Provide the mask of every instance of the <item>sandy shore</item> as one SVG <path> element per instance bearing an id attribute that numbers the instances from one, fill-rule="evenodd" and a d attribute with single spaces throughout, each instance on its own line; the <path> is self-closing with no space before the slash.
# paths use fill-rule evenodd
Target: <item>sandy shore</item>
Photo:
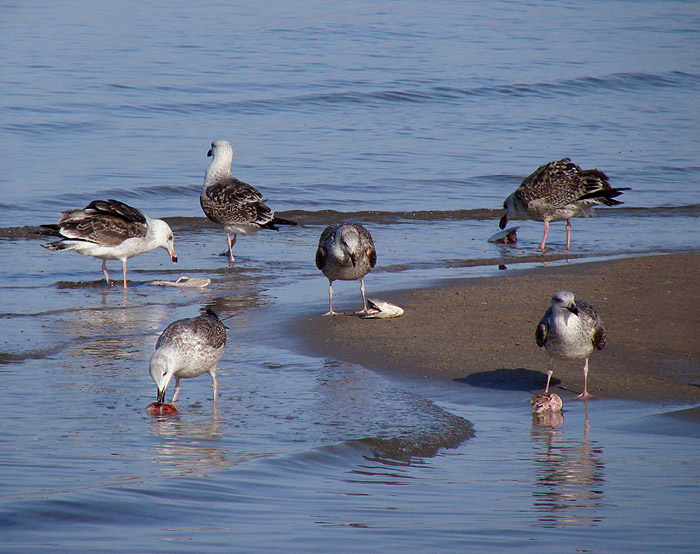
<path id="1" fill-rule="evenodd" d="M 549 304 L 552 293 L 559 290 L 570 290 L 594 306 L 602 316 L 607 331 L 608 343 L 604 350 L 594 352 L 590 360 L 589 391 L 597 397 L 614 397 L 650 401 L 700 403 L 700 252 L 642 257 L 521 270 L 509 270 L 496 277 L 451 281 L 445 286 L 426 289 L 377 294 L 372 292 L 371 275 L 367 279 L 368 294 L 401 305 L 406 315 L 392 320 L 362 320 L 353 316 L 321 317 L 324 306 L 319 306 L 319 314 L 305 318 L 297 328 L 307 346 L 317 354 L 356 363 L 384 372 L 399 372 L 422 378 L 450 380 L 480 387 L 535 391 L 542 390 L 545 384 L 548 359 L 546 352 L 535 345 L 534 336 L 536 326 Z M 566 396 L 580 392 L 583 386 L 582 363 L 556 362 L 553 380 L 553 391 Z"/>

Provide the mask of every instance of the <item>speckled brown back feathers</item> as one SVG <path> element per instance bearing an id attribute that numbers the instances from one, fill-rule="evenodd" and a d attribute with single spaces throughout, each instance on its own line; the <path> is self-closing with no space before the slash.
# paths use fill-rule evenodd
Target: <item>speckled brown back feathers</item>
<path id="1" fill-rule="evenodd" d="M 252 186 L 232 176 L 229 178 L 219 179 L 215 183 L 209 184 L 205 187 L 200 196 L 200 204 L 206 216 L 216 223 L 224 225 L 231 224 L 249 223 L 258 225 L 262 228 L 276 229 L 275 225 L 274 214 L 266 204 L 259 191 Z"/>
<path id="2" fill-rule="evenodd" d="M 62 216 L 57 224 L 40 225 L 42 234 L 74 240 L 84 241 L 107 246 L 116 246 L 129 238 L 146 236 L 148 226 L 146 216 L 139 210 L 114 199 L 110 199 L 106 201 L 99 200 L 91 202 L 83 209 L 62 210 Z"/>
<path id="3" fill-rule="evenodd" d="M 557 161 L 550 162 L 539 167 L 530 175 L 524 179 L 521 185 L 516 189 L 515 194 L 519 201 L 525 205 L 534 200 L 541 199 L 554 208 L 562 207 L 575 202 L 588 199 L 609 206 L 620 204 L 622 202 L 612 199 L 628 188 L 612 188 L 605 173 L 597 169 L 583 170 L 567 157 Z"/>
<path id="4" fill-rule="evenodd" d="M 190 334 L 202 338 L 207 346 L 217 349 L 226 344 L 226 327 L 218 318 L 207 313 L 193 318 L 188 318 L 177 320 L 168 325 L 159 338 L 156 344 L 156 349 L 168 343 L 173 343 L 179 341 L 182 336 Z"/>

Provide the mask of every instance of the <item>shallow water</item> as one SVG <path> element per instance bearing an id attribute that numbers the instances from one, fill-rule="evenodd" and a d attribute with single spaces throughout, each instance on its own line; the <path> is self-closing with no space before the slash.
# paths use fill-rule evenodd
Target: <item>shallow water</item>
<path id="1" fill-rule="evenodd" d="M 305 551 L 582 551 L 689 552 L 696 551 L 700 439 L 696 424 L 663 414 L 678 407 L 598 400 L 585 404 L 564 398 L 567 411 L 558 427 L 532 424 L 527 391 L 486 390 L 465 385 L 394 380 L 358 367 L 308 355 L 284 329 L 298 315 L 324 312 L 328 284 L 312 264 L 320 230 L 331 221 L 360 220 L 372 231 L 379 254 L 378 266 L 366 280 L 370 296 L 456 277 L 492 275 L 514 268 L 699 248 L 700 190 L 699 15 L 695 3 L 584 2 L 574 7 L 547 2 L 471 4 L 447 2 L 386 4 L 325 2 L 284 5 L 102 3 L 74 2 L 3 5 L 0 70 L 5 102 L 0 109 L 0 397 L 0 536 L 7 551 Z M 168 220 L 176 233 L 177 267 L 160 251 L 129 260 L 129 291 L 104 285 L 98 260 L 41 249 L 35 226 L 56 221 L 61 210 L 112 196 Z M 539 164 L 564 156 L 609 174 L 614 186 L 629 186 L 622 205 L 573 222 L 572 251 L 564 251 L 564 223 L 552 224 L 546 256 L 537 252 L 542 224 L 521 221 L 517 247 L 485 242 L 496 230 L 503 199 Z M 146 367 L 157 336 L 171 320 L 195 315 L 205 306 L 232 317 L 219 379 L 221 395 L 214 413 L 208 376 L 183 382 L 180 414 L 153 419 L 144 410 L 156 395 Z M 226 138 L 235 146 L 234 174 L 260 188 L 273 208 L 299 221 L 300 226 L 238 239 L 235 268 L 226 267 L 224 233 L 204 220 L 197 201 L 210 140 Z M 148 282 L 182 275 L 213 278 L 208 289 L 187 291 L 153 286 Z M 357 283 L 335 283 L 338 308 L 358 307 Z M 110 263 L 112 277 L 121 278 L 118 263 Z"/>

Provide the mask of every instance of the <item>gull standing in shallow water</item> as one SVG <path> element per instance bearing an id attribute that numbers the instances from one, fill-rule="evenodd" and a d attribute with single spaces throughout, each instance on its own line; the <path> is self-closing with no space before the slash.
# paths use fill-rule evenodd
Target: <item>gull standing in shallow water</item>
<path id="1" fill-rule="evenodd" d="M 208 372 L 212 377 L 213 401 L 216 405 L 218 388 L 216 376 L 217 365 L 224 351 L 226 340 L 226 327 L 213 310 L 207 308 L 206 313 L 197 317 L 177 320 L 168 325 L 157 341 L 155 351 L 150 358 L 149 367 L 151 377 L 156 384 L 158 392 L 157 397 L 158 402 L 165 402 L 165 392 L 172 378 L 175 377 L 175 389 L 172 402 L 176 402 L 180 389 L 179 379 L 184 378 L 192 378 Z"/>
<path id="2" fill-rule="evenodd" d="M 521 185 L 503 202 L 504 211 L 499 223 L 501 229 L 505 228 L 509 219 L 528 219 L 544 222 L 544 232 L 539 248 L 543 250 L 551 221 L 566 220 L 566 249 L 570 249 L 571 222 L 569 218 L 589 216 L 591 207 L 598 205 L 615 206 L 623 203 L 613 199 L 629 188 L 612 188 L 605 173 L 597 169 L 583 170 L 567 158 L 542 165 L 522 181 Z"/>
<path id="3" fill-rule="evenodd" d="M 57 224 L 41 225 L 41 234 L 58 237 L 62 239 L 41 246 L 51 250 L 73 250 L 81 254 L 103 259 L 102 268 L 106 280 L 109 285 L 110 281 L 106 266 L 106 260 L 121 260 L 124 280 L 124 288 L 127 288 L 127 258 L 151 251 L 159 247 L 167 250 L 173 263 L 177 263 L 177 256 L 173 244 L 174 240 L 172 230 L 166 222 L 158 219 L 152 219 L 139 210 L 116 200 L 94 201 L 83 209 L 74 209 L 62 211 L 62 217 Z"/>
<path id="4" fill-rule="evenodd" d="M 200 204 L 206 216 L 212 221 L 223 226 L 227 236 L 229 263 L 236 262 L 232 250 L 238 234 L 253 235 L 262 229 L 278 230 L 276 224 L 297 225 L 295 222 L 276 217 L 273 211 L 268 207 L 259 191 L 252 186 L 234 177 L 230 170 L 233 158 L 233 151 L 229 141 L 217 140 L 211 143 L 211 148 L 207 153 L 212 159 L 205 172 L 203 189 L 200 195 Z"/>
<path id="5" fill-rule="evenodd" d="M 551 305 L 547 310 L 537 326 L 535 337 L 538 347 L 545 347 L 550 358 L 547 382 L 545 393 L 548 393 L 549 384 L 553 371 L 553 358 L 575 360 L 585 359 L 583 368 L 584 378 L 584 390 L 578 397 L 585 400 L 592 396 L 587 391 L 588 359 L 594 349 L 602 350 L 606 342 L 606 333 L 601 318 L 593 307 L 587 303 L 579 300 L 575 300 L 574 293 L 566 291 L 559 291 L 552 296 Z"/>
<path id="6" fill-rule="evenodd" d="M 359 313 L 368 314 L 368 306 L 365 294 L 364 276 L 372 270 L 376 263 L 376 250 L 370 233 L 361 224 L 334 224 L 325 228 L 320 237 L 319 243 L 315 258 L 316 265 L 329 280 L 329 310 L 325 315 L 335 315 L 332 306 L 333 289 L 332 284 L 334 280 L 360 280 L 363 303 L 363 310 Z"/>

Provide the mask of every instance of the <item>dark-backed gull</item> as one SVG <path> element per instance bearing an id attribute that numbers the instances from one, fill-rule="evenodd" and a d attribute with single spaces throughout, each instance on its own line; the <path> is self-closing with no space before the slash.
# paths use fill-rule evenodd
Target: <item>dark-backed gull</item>
<path id="1" fill-rule="evenodd" d="M 545 347 L 549 357 L 549 368 L 545 393 L 547 393 L 553 370 L 554 358 L 568 360 L 576 360 L 585 359 L 583 368 L 584 378 L 584 390 L 578 397 L 584 399 L 592 397 L 587 390 L 588 359 L 594 349 L 602 350 L 606 342 L 606 333 L 601 318 L 593 307 L 584 301 L 576 300 L 572 292 L 560 291 L 552 295 L 551 304 L 537 326 L 535 337 L 538 346 Z"/>
<path id="2" fill-rule="evenodd" d="M 127 285 L 127 262 L 128 258 L 151 251 L 159 247 L 167 250 L 173 263 L 177 262 L 172 230 L 166 222 L 158 219 L 152 219 L 139 210 L 113 199 L 107 201 L 97 200 L 90 203 L 83 209 L 72 209 L 61 212 L 62 216 L 57 224 L 41 225 L 41 234 L 58 237 L 62 239 L 41 246 L 51 250 L 73 250 L 81 254 L 103 259 L 102 268 L 106 280 L 109 285 L 110 281 L 106 266 L 106 260 L 121 260 L 125 289 Z"/>
<path id="3" fill-rule="evenodd" d="M 615 206 L 623 203 L 613 199 L 629 188 L 612 188 L 605 173 L 597 169 L 583 170 L 567 158 L 542 165 L 522 181 L 521 185 L 503 202 L 504 212 L 499 223 L 499 228 L 504 229 L 509 219 L 528 219 L 544 222 L 544 232 L 539 249 L 544 249 L 550 222 L 565 220 L 567 233 L 566 248 L 570 248 L 571 223 L 569 218 L 588 216 L 592 207 L 598 205 Z"/>
<path id="4" fill-rule="evenodd" d="M 365 293 L 364 276 L 372 270 L 376 263 L 376 250 L 370 233 L 361 224 L 334 224 L 325 228 L 320 237 L 319 243 L 315 258 L 316 265 L 329 280 L 329 310 L 325 315 L 335 315 L 332 305 L 333 290 L 332 286 L 333 280 L 360 280 L 363 303 L 363 310 L 359 313 L 368 314 L 368 307 Z"/>
<path id="5" fill-rule="evenodd" d="M 215 223 L 222 225 L 227 235 L 229 261 L 233 264 L 235 260 L 232 249 L 238 235 L 253 235 L 262 229 L 278 230 L 277 224 L 296 225 L 296 222 L 276 217 L 273 211 L 268 207 L 259 191 L 252 186 L 234 177 L 230 170 L 233 158 L 233 151 L 229 141 L 217 140 L 211 143 L 211 148 L 207 153 L 212 159 L 205 172 L 203 189 L 200 195 L 200 204 L 206 216 Z"/>
<path id="6" fill-rule="evenodd" d="M 175 389 L 172 402 L 176 402 L 180 389 L 180 378 L 192 378 L 207 373 L 211 374 L 214 404 L 216 404 L 218 388 L 216 376 L 217 365 L 222 356 L 226 341 L 226 327 L 213 310 L 207 308 L 206 313 L 197 317 L 177 320 L 168 325 L 158 339 L 155 350 L 150 359 L 149 366 L 150 374 L 157 387 L 157 402 L 164 402 L 166 390 L 172 378 L 175 377 Z"/>

